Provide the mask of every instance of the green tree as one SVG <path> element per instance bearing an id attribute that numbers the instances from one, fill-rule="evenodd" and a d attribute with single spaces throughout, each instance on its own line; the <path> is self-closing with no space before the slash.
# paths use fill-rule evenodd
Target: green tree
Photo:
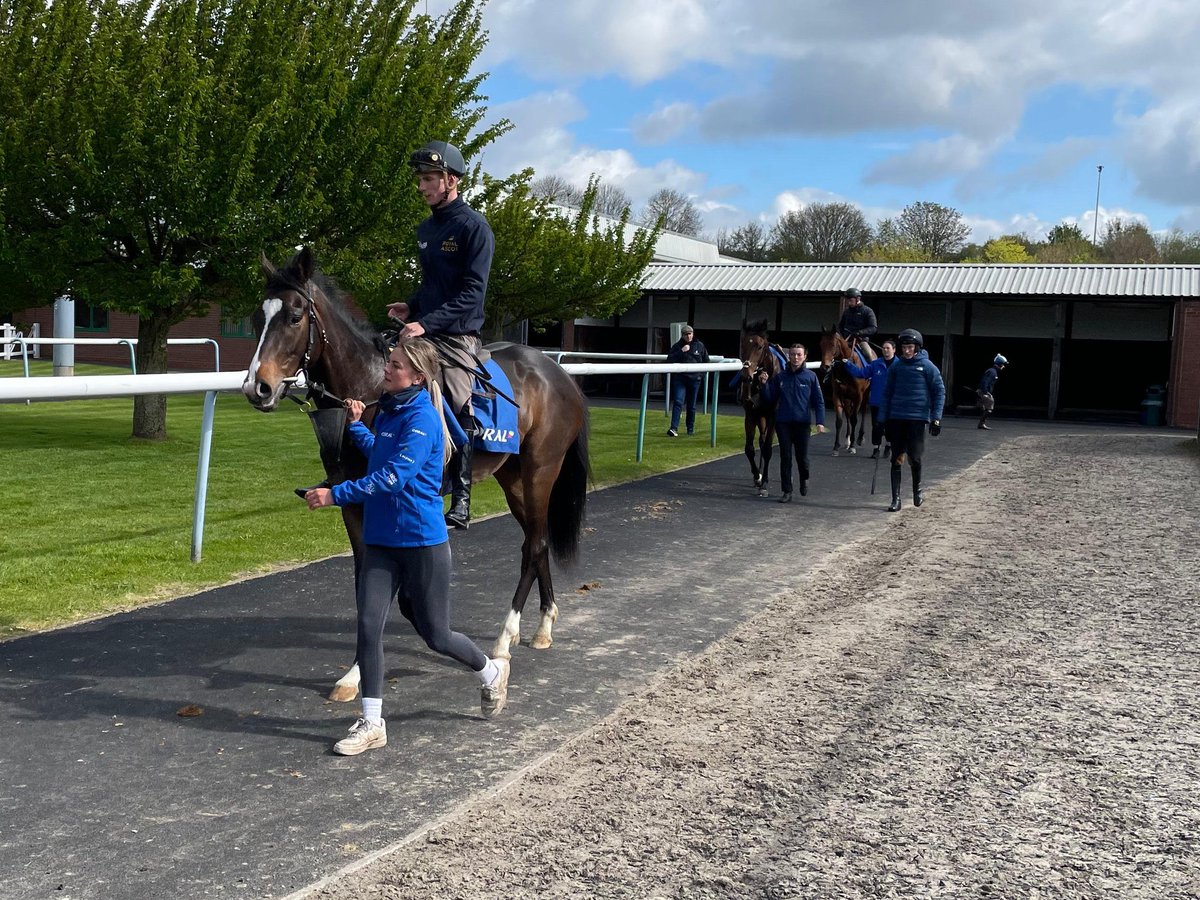
<path id="1" fill-rule="evenodd" d="M 1035 246 L 1032 251 L 1038 263 L 1090 263 L 1096 260 L 1096 248 L 1075 223 L 1059 223 L 1050 230 L 1046 241 Z"/>
<path id="2" fill-rule="evenodd" d="M 718 232 L 717 238 L 718 252 L 723 255 L 742 259 L 753 262 L 766 262 L 769 258 L 769 236 L 767 231 L 760 223 L 752 221 L 728 233 L 723 229 Z"/>
<path id="3" fill-rule="evenodd" d="M 413 228 L 426 211 L 412 185 L 406 161 L 413 147 L 436 136 L 458 143 L 468 157 L 507 129 L 508 122 L 486 125 L 479 89 L 483 76 L 469 72 L 485 42 L 477 0 L 463 0 L 438 20 L 413 14 L 415 0 L 71 0 L 0 7 L 0 69 L 5 81 L 0 163 L 4 244 L 0 259 L 4 274 L 28 265 L 24 281 L 46 300 L 65 289 L 83 301 L 138 315 L 138 371 L 164 372 L 169 328 L 220 303 L 244 312 L 262 289 L 256 261 L 260 250 L 276 256 L 303 242 L 313 246 L 324 267 L 352 287 L 360 306 L 377 311 L 414 266 Z M 142 397 L 135 403 L 133 432 L 137 437 L 164 438 L 166 399 Z"/>
<path id="4" fill-rule="evenodd" d="M 778 220 L 771 233 L 771 259 L 783 261 L 841 262 L 850 260 L 855 252 L 863 250 L 871 243 L 872 233 L 863 213 L 851 204 L 843 202 L 828 203 L 811 203 L 801 209 L 787 212 Z"/>
<path id="5" fill-rule="evenodd" d="M 1015 236 L 1004 236 L 987 241 L 978 252 L 964 257 L 963 262 L 986 263 L 1029 263 L 1034 262 L 1034 257 L 1030 255 L 1024 242 Z"/>
<path id="6" fill-rule="evenodd" d="M 912 242 L 911 238 L 899 229 L 895 220 L 886 217 L 877 224 L 870 244 L 866 247 L 854 252 L 851 257 L 854 262 L 873 262 L 916 263 L 933 261 L 927 252 Z"/>
<path id="7" fill-rule="evenodd" d="M 601 218 L 596 207 L 600 181 L 593 177 L 581 198 L 579 212 L 567 213 L 552 208 L 549 198 L 536 196 L 531 189 L 532 171 L 528 170 L 505 180 L 484 178 L 481 190 L 469 200 L 489 220 L 497 239 L 487 293 L 485 331 L 497 338 L 504 329 L 527 318 L 534 327 L 583 316 L 605 318 L 628 309 L 639 298 L 641 278 L 652 258 L 660 229 L 630 229 L 628 207 L 617 219 Z"/>
<path id="8" fill-rule="evenodd" d="M 1104 236 L 1100 246 L 1100 251 L 1104 259 L 1111 263 L 1125 264 L 1154 263 L 1158 262 L 1158 249 L 1153 236 L 1146 225 L 1140 222 L 1115 219 L 1107 223 Z"/>
<path id="9" fill-rule="evenodd" d="M 1178 264 L 1189 264 L 1194 265 L 1200 263 L 1200 232 L 1185 233 L 1179 229 L 1175 229 L 1165 235 L 1161 236 L 1156 239 L 1159 258 L 1163 263 Z"/>

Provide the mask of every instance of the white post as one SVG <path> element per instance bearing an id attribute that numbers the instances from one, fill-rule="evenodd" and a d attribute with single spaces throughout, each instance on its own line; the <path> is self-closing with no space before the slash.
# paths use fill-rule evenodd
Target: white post
<path id="1" fill-rule="evenodd" d="M 63 296 L 56 299 L 53 306 L 54 337 L 58 338 L 73 339 L 75 324 L 75 303 L 71 296 Z M 53 376 L 74 376 L 74 346 L 70 344 L 58 344 L 53 347 Z"/>

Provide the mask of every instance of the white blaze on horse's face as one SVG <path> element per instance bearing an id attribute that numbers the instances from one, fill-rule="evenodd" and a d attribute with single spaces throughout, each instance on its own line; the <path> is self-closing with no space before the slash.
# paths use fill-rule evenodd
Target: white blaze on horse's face
<path id="1" fill-rule="evenodd" d="M 243 384 L 243 392 L 256 406 L 262 397 L 257 390 L 257 376 L 260 364 L 264 344 L 267 338 L 272 320 L 275 315 L 279 313 L 283 306 L 283 301 L 277 298 L 266 298 L 263 303 L 264 322 L 256 350 L 248 368 L 247 377 Z"/>

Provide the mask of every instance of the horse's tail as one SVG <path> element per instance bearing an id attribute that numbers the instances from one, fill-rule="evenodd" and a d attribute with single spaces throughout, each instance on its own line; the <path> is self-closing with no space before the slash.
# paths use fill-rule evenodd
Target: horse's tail
<path id="1" fill-rule="evenodd" d="M 590 479 L 590 465 L 588 447 L 589 422 L 585 412 L 582 426 L 574 441 L 565 454 L 559 474 L 551 490 L 547 515 L 547 536 L 550 549 L 555 559 L 561 562 L 569 561 L 575 558 L 583 528 L 587 490 Z"/>

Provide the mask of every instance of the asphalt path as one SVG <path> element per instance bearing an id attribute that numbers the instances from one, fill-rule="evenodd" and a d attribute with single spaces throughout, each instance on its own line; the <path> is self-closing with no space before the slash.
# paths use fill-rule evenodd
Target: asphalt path
<path id="1" fill-rule="evenodd" d="M 329 750 L 357 714 L 358 704 L 330 704 L 323 696 L 354 656 L 351 560 L 339 557 L 61 630 L 0 643 L 0 898 L 279 897 L 297 891 L 419 830 L 470 796 L 496 788 L 608 714 L 678 657 L 695 653 L 756 611 L 810 565 L 842 542 L 876 533 L 888 524 L 887 462 L 880 463 L 877 494 L 868 494 L 875 461 L 862 455 L 831 458 L 829 436 L 813 438 L 811 494 L 788 505 L 757 497 L 741 455 L 591 493 L 581 558 L 575 567 L 554 572 L 561 614 L 550 651 L 514 647 L 509 708 L 492 722 L 480 718 L 475 677 L 429 652 L 397 613 L 388 627 L 387 747 L 350 759 Z M 454 624 L 489 648 L 498 631 L 519 572 L 520 529 L 502 515 L 455 534 Z M 965 419 L 948 421 L 942 437 L 926 442 L 926 503 L 938 503 L 938 481 L 970 465 L 1008 436 L 1078 427 L 1000 421 L 987 433 Z M 536 625 L 536 591 L 522 625 L 526 642 Z M 906 470 L 904 514 L 915 525 L 922 511 L 910 508 Z M 188 705 L 202 714 L 178 715 Z"/>

